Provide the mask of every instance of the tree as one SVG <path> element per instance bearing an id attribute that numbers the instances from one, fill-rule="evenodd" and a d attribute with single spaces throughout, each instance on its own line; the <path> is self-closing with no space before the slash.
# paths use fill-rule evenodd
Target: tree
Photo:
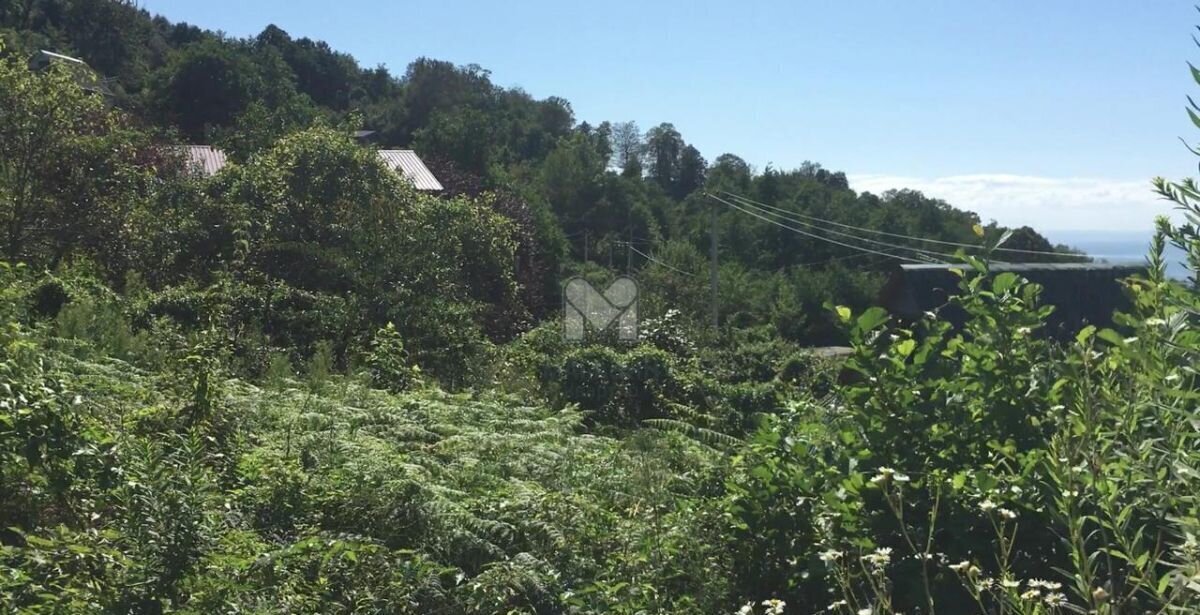
<path id="1" fill-rule="evenodd" d="M 147 174 L 143 153 L 148 142 L 144 134 L 130 127 L 124 115 L 110 108 L 101 96 L 83 91 L 71 73 L 54 65 L 39 73 L 30 72 L 23 64 L 11 57 L 0 59 L 0 218 L 3 222 L 4 256 L 10 260 L 26 260 L 39 266 L 52 267 L 78 249 L 102 251 L 106 257 L 117 258 L 121 253 L 126 219 Z"/>
<path id="2" fill-rule="evenodd" d="M 168 64 L 157 71 L 152 77 L 149 101 L 163 119 L 175 125 L 186 135 L 195 140 L 203 140 L 211 128 L 231 126 L 236 118 L 263 94 L 263 84 L 258 70 L 248 55 L 241 50 L 221 41 L 205 40 L 188 45 L 173 55 Z"/>
<path id="3" fill-rule="evenodd" d="M 685 146 L 681 135 L 671 123 L 664 123 L 649 130 L 646 134 L 646 155 L 648 163 L 648 173 L 650 178 L 669 194 L 674 194 L 673 189 L 679 177 L 680 169 L 680 157 Z"/>
<path id="4" fill-rule="evenodd" d="M 687 145 L 681 153 L 679 165 L 679 174 L 672 187 L 672 195 L 677 199 L 681 200 L 702 186 L 705 181 L 707 166 L 705 159 L 695 147 Z"/>
<path id="5" fill-rule="evenodd" d="M 636 122 L 630 121 L 612 124 L 611 137 L 613 156 L 610 162 L 610 166 L 620 169 L 627 174 L 635 167 L 640 175 L 643 151 L 642 133 Z"/>
<path id="6" fill-rule="evenodd" d="M 731 153 L 726 153 L 717 157 L 708 171 L 708 181 L 713 185 L 719 188 L 724 188 L 745 193 L 749 189 L 751 178 L 751 170 L 745 160 Z"/>

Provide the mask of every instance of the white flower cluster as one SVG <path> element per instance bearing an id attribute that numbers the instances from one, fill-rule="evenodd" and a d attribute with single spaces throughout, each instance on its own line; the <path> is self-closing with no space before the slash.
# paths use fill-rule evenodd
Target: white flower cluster
<path id="1" fill-rule="evenodd" d="M 1067 599 L 1065 594 L 1059 591 L 1062 587 L 1061 583 L 1037 579 L 1032 579 L 1025 582 L 1026 591 L 1021 594 L 1022 599 L 1028 601 L 1040 601 L 1050 607 L 1061 607 L 1067 605 Z"/>
<path id="2" fill-rule="evenodd" d="M 891 561 L 891 557 L 892 549 L 887 547 L 882 548 L 877 548 L 873 553 L 862 556 L 861 559 L 873 565 L 875 568 L 880 569 L 886 567 Z"/>
<path id="3" fill-rule="evenodd" d="M 777 599 L 770 599 L 762 602 L 762 606 L 766 607 L 766 615 L 782 615 L 786 606 L 784 601 Z"/>
<path id="4" fill-rule="evenodd" d="M 880 486 L 893 481 L 897 483 L 907 483 L 911 480 L 908 475 L 898 472 L 892 468 L 886 466 L 878 468 L 876 475 L 871 479 L 871 483 Z"/>
<path id="5" fill-rule="evenodd" d="M 831 563 L 839 560 L 844 554 L 843 552 L 831 549 L 819 553 L 820 560 L 826 563 Z"/>
<path id="6" fill-rule="evenodd" d="M 761 606 L 765 607 L 764 615 L 782 615 L 786 606 L 784 601 L 777 599 L 769 599 L 761 602 Z M 753 615 L 755 612 L 755 603 L 753 601 L 745 603 L 734 615 Z"/>

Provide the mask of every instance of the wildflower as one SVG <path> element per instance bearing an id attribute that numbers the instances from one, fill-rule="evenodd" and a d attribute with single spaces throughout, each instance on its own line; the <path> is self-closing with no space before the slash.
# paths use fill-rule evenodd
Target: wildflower
<path id="1" fill-rule="evenodd" d="M 1061 588 L 1061 583 L 1043 580 L 1041 579 L 1032 579 L 1027 582 L 1028 587 L 1033 588 L 1040 588 L 1048 590 L 1057 590 Z"/>
<path id="2" fill-rule="evenodd" d="M 872 615 L 873 611 L 872 609 L 868 607 L 869 608 L 864 608 L 860 609 L 857 611 L 857 615 Z"/>
<path id="3" fill-rule="evenodd" d="M 835 611 L 841 608 L 841 607 L 848 606 L 848 602 L 843 599 L 834 602 L 829 605 L 826 610 L 831 611 Z"/>
<path id="4" fill-rule="evenodd" d="M 784 601 L 777 599 L 770 599 L 762 602 L 762 606 L 767 607 L 767 615 L 782 615 L 786 604 Z"/>
<path id="5" fill-rule="evenodd" d="M 971 565 L 970 561 L 964 561 L 948 566 L 952 571 L 959 572 L 963 572 L 967 570 Z"/>
<path id="6" fill-rule="evenodd" d="M 754 607 L 753 602 L 748 602 L 738 610 L 736 615 L 753 615 Z"/>
<path id="7" fill-rule="evenodd" d="M 1009 589 L 1015 589 L 1020 587 L 1020 582 L 1012 579 L 1003 579 L 1000 583 L 1002 587 Z"/>
<path id="8" fill-rule="evenodd" d="M 1017 514 L 1013 511 L 1009 509 L 1001 507 L 1002 508 L 998 508 L 998 513 L 1004 518 L 1008 520 L 1014 520 L 1017 518 Z"/>
<path id="9" fill-rule="evenodd" d="M 819 557 L 823 562 L 830 563 L 839 560 L 844 555 L 843 552 L 831 549 L 819 553 Z"/>
<path id="10" fill-rule="evenodd" d="M 1097 602 L 1104 602 L 1109 596 L 1108 592 L 1102 587 L 1097 587 L 1092 593 L 1093 599 Z"/>
<path id="11" fill-rule="evenodd" d="M 898 473 L 893 476 L 893 480 L 900 483 L 906 483 L 910 481 L 910 476 L 900 473 Z"/>
<path id="12" fill-rule="evenodd" d="M 1040 597 L 1040 590 L 1036 589 L 1029 589 L 1020 595 L 1021 599 L 1029 601 L 1036 600 Z"/>
<path id="13" fill-rule="evenodd" d="M 1065 594 L 1058 592 L 1047 593 L 1043 598 L 1043 600 L 1048 606 L 1057 607 L 1064 606 L 1068 603 Z"/>
<path id="14" fill-rule="evenodd" d="M 871 554 L 866 555 L 861 558 L 879 568 L 881 568 L 889 564 L 891 560 L 892 548 L 878 548 Z"/>
<path id="15" fill-rule="evenodd" d="M 985 512 L 989 512 L 997 507 L 997 505 L 989 499 L 984 499 L 979 505 L 980 509 Z"/>

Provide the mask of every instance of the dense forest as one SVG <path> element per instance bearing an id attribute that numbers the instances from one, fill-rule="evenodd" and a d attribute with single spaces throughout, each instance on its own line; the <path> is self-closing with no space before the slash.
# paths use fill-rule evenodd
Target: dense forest
<path id="1" fill-rule="evenodd" d="M 855 193 L 844 175 L 809 162 L 794 170 L 754 169 L 733 153 L 708 160 L 668 122 L 643 130 L 631 122 L 580 123 L 568 101 L 495 85 L 486 69 L 418 58 L 399 76 L 270 25 L 254 38 L 237 39 L 156 16 L 118 0 L 0 0 L 0 612 L 61 613 L 1020 613 L 1185 613 L 1200 610 L 1200 432 L 1196 418 L 1200 256 L 1200 186 L 1157 180 L 1154 188 L 1185 211 L 1189 224 L 1159 223 L 1145 273 L 1122 283 L 1130 304 L 1109 330 L 1088 326 L 1066 340 L 1041 334 L 1052 312 L 1035 283 L 990 269 L 999 260 L 1080 260 L 1028 228 L 1006 229 L 917 192 Z M 591 330 L 581 342 L 563 338 L 562 283 L 573 275 L 603 284 L 623 272 L 637 277 L 642 290 L 637 340 Z M 872 305 L 890 267 L 934 258 L 955 261 L 961 287 L 946 307 L 965 315 L 953 326 L 934 311 L 910 323 Z M 425 160 L 446 189 L 421 192 L 380 161 L 376 146 L 412 148 Z M 211 178 L 188 167 L 180 144 L 212 144 L 226 151 L 231 163 Z M 1186 251 L 1192 281 L 1167 280 L 1162 254 L 1168 243 Z M 710 323 L 709 251 L 716 229 L 720 323 Z M 849 357 L 832 358 L 812 348 L 849 345 Z M 78 58 L 37 63 L 41 49 Z"/>
<path id="2" fill-rule="evenodd" d="M 676 305 L 690 322 L 708 317 L 697 297 L 707 283 L 709 236 L 715 223 L 719 233 L 723 312 L 736 326 L 770 326 L 773 334 L 804 344 L 829 344 L 843 338 L 829 322 L 814 318 L 830 300 L 860 308 L 871 304 L 886 268 L 900 261 L 955 251 L 933 244 L 879 250 L 877 235 L 847 240 L 845 230 L 829 226 L 810 239 L 780 225 L 812 228 L 769 211 L 765 216 L 718 204 L 704 194 L 728 192 L 795 215 L 937 241 L 979 244 L 972 230 L 979 217 L 909 190 L 876 195 L 851 191 L 844 174 L 807 162 L 798 169 L 754 171 L 741 157 L 725 153 L 708 162 L 669 122 L 642 131 L 634 122 L 577 122 L 568 101 L 554 97 L 538 100 L 523 91 L 494 85 L 486 69 L 423 58 L 412 62 L 401 76 L 383 67 L 361 68 L 353 58 L 307 38 L 296 39 L 272 25 L 252 39 L 235 39 L 147 14 L 119 1 L 10 1 L 0 14 L 10 54 L 20 57 L 44 48 L 83 59 L 97 72 L 129 132 L 143 147 L 156 143 L 217 144 L 244 166 L 227 174 L 226 183 L 286 136 L 319 127 L 342 132 L 372 130 L 375 144 L 414 148 L 451 187 L 450 196 L 492 194 L 493 209 L 519 226 L 520 286 L 525 325 L 545 317 L 558 305 L 561 280 L 572 273 L 644 272 L 654 291 L 649 310 Z M 196 277 L 230 255 L 231 236 L 226 229 L 221 236 L 195 235 L 174 248 L 182 254 L 212 253 L 210 262 L 187 264 L 164 261 L 149 283 L 154 287 Z M 1044 238 L 1026 227 L 1005 247 L 1053 251 Z M 8 255 L 40 266 L 50 261 L 10 244 Z M 321 282 L 279 276 L 281 283 L 321 293 Z M 1010 261 L 1050 257 L 1012 252 Z M 124 272 L 112 269 L 109 279 L 119 281 Z M 295 238 L 270 238 L 272 246 Z M 62 257 L 79 252 L 65 245 Z"/>

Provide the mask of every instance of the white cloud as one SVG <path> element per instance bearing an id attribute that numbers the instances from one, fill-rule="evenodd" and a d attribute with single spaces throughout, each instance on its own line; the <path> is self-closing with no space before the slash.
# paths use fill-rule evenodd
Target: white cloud
<path id="1" fill-rule="evenodd" d="M 1154 193 L 1148 180 L 1121 180 L 1086 178 L 1057 178 L 1003 174 L 978 174 L 923 178 L 883 175 L 853 175 L 849 177 L 852 189 L 880 194 L 889 189 L 909 188 L 946 201 L 956 207 L 977 212 L 984 221 L 995 220 L 1005 226 L 1028 225 L 1040 230 L 1143 230 L 1152 228 L 1155 215 L 1172 214 L 1172 206 Z"/>

